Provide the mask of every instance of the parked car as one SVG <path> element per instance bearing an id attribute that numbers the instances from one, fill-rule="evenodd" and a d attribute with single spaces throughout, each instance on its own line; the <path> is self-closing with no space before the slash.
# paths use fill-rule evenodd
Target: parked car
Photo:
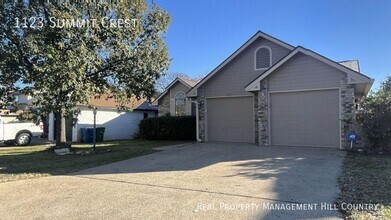
<path id="1" fill-rule="evenodd" d="M 35 123 L 29 122 L 18 122 L 4 123 L 0 116 L 0 142 L 3 142 L 7 144 L 15 143 L 20 146 L 25 146 L 30 144 L 33 136 L 41 136 L 43 133 L 43 126 L 42 124 L 36 125 Z"/>

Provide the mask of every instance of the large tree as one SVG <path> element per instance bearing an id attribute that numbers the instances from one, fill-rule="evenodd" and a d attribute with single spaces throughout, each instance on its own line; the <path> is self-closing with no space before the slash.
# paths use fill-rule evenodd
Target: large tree
<path id="1" fill-rule="evenodd" d="M 57 3 L 46 1 L 19 1 L 0 5 L 0 83 L 3 89 L 2 93 L 6 94 L 7 88 L 13 88 L 16 82 L 20 82 L 24 85 L 23 92 L 34 96 L 36 100 L 35 105 L 45 107 L 46 112 L 54 112 L 58 119 L 56 124 L 57 128 L 56 141 L 58 146 L 65 142 L 65 128 L 64 117 L 73 113 L 77 104 L 88 104 L 91 97 L 107 93 L 119 102 L 119 108 L 128 104 L 132 97 L 140 98 L 153 96 L 155 82 L 163 72 L 167 70 L 169 63 L 168 50 L 164 40 L 170 19 L 168 13 L 155 5 L 149 5 L 144 1 L 138 0 L 130 1 L 91 1 L 94 3 Z"/>

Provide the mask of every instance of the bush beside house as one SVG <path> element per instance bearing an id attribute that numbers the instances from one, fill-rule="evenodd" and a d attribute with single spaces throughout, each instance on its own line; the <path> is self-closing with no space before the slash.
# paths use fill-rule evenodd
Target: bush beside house
<path id="1" fill-rule="evenodd" d="M 196 116 L 177 116 L 179 117 L 163 116 L 165 117 L 151 118 L 147 118 L 142 120 L 139 126 L 140 138 L 150 140 L 196 140 Z"/>
<path id="2" fill-rule="evenodd" d="M 362 99 L 360 112 L 357 116 L 358 121 L 362 127 L 370 143 L 372 150 L 381 152 L 386 151 L 391 152 L 391 77 L 388 77 L 381 85 L 379 89 L 371 94 L 363 100 Z"/>

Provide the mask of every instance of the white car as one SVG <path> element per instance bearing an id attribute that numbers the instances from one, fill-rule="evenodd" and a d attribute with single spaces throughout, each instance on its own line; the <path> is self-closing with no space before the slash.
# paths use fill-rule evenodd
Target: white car
<path id="1" fill-rule="evenodd" d="M 22 122 L 18 122 L 4 123 L 0 116 L 0 142 L 11 143 L 15 143 L 20 146 L 25 146 L 30 144 L 33 136 L 41 136 L 43 133 L 43 126 L 42 124 L 36 125 L 35 123 L 29 122 L 26 123 Z"/>

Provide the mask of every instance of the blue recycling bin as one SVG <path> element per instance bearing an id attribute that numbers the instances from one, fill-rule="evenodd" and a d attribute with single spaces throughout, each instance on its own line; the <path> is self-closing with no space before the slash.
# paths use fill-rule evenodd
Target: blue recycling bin
<path id="1" fill-rule="evenodd" d="M 81 142 L 84 143 L 93 143 L 93 128 L 83 128 L 79 129 L 81 130 Z"/>
<path id="2" fill-rule="evenodd" d="M 85 128 L 80 128 L 81 138 L 81 142 L 84 143 L 85 141 L 85 135 L 86 131 Z"/>
<path id="3" fill-rule="evenodd" d="M 84 143 L 93 143 L 93 135 L 94 129 L 91 127 L 87 127 L 89 128 L 82 128 L 80 129 L 81 133 L 81 142 Z M 103 127 L 97 127 L 96 130 L 96 142 L 102 142 L 104 139 L 104 134 L 105 128 Z"/>

